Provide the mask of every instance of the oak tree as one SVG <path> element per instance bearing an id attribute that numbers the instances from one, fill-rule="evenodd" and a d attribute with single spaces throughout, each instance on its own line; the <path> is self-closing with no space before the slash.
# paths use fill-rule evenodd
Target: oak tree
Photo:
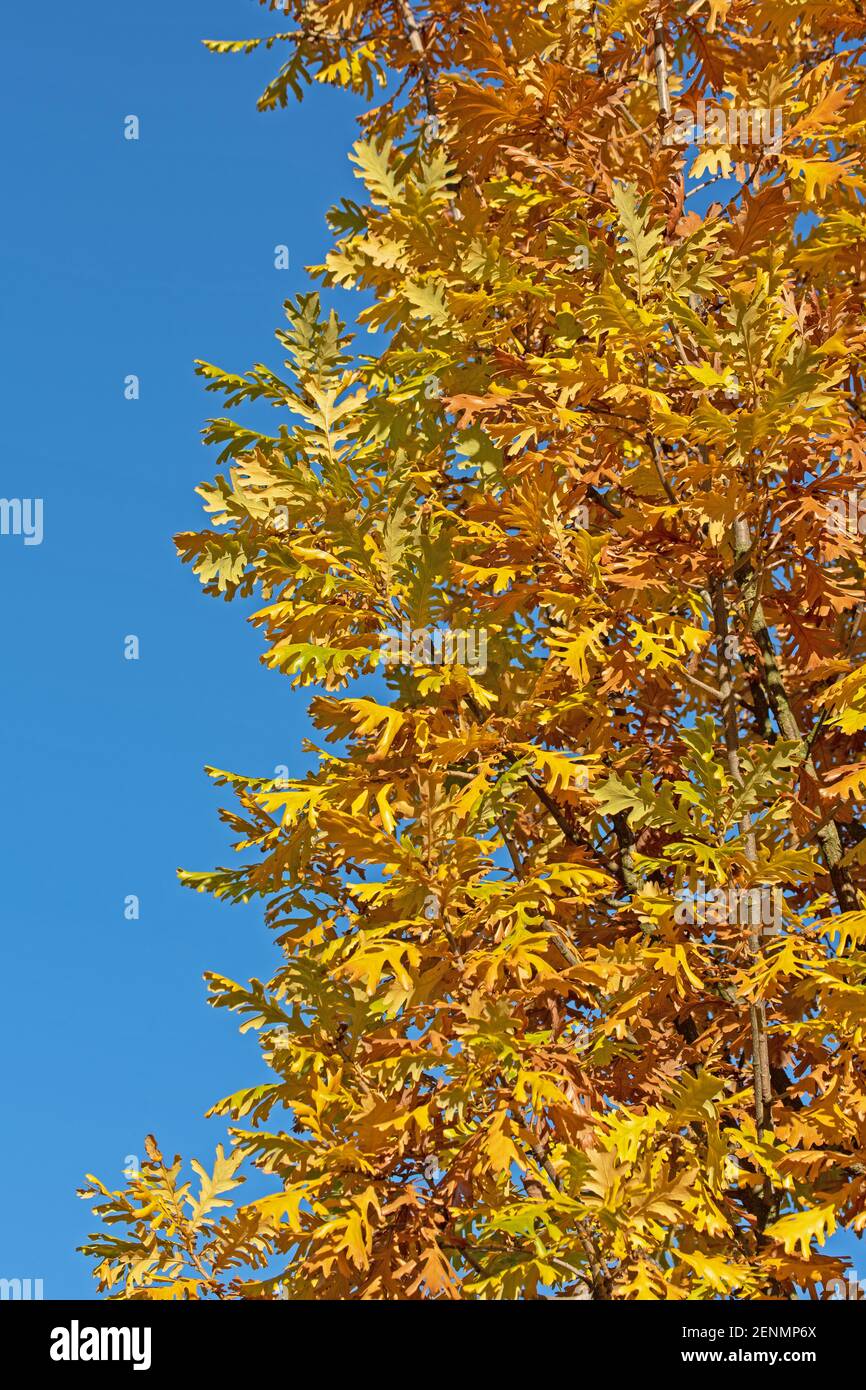
<path id="1" fill-rule="evenodd" d="M 330 211 L 331 239 L 314 281 L 363 292 L 352 333 L 312 290 L 285 305 L 280 369 L 197 367 L 230 414 L 207 423 L 219 475 L 201 488 L 207 524 L 176 542 L 210 595 L 254 597 L 264 663 L 310 693 L 312 771 L 289 779 L 213 769 L 238 854 L 229 867 L 182 874 L 185 884 L 230 903 L 258 900 L 275 935 L 275 971 L 266 983 L 206 976 L 212 1005 L 232 1011 L 256 1037 L 271 1078 L 216 1102 L 231 1142 L 195 1179 L 148 1138 L 148 1162 L 120 1193 L 90 1179 L 102 1230 L 87 1243 L 102 1291 L 133 1298 L 683 1298 L 824 1296 L 847 1262 L 823 1248 L 831 1232 L 866 1225 L 866 837 L 859 820 L 866 800 L 866 388 L 864 378 L 866 19 L 860 0 L 482 0 L 347 0 L 282 4 L 266 38 L 209 43 L 217 53 L 269 48 L 283 60 L 259 104 L 281 108 L 315 82 L 363 94 L 368 104 L 351 157 L 359 192 Z M 235 1202 L 246 1164 L 267 1176 L 267 1195 Z M 278 409 L 271 434 L 244 421 L 250 401 Z"/>

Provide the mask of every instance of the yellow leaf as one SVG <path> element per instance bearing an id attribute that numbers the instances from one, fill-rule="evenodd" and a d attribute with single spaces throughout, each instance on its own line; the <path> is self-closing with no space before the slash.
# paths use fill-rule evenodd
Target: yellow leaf
<path id="1" fill-rule="evenodd" d="M 786 1254 L 793 1254 L 799 1245 L 804 1260 L 809 1258 L 812 1238 L 816 1239 L 819 1246 L 823 1246 L 828 1235 L 832 1235 L 836 1228 L 836 1210 L 833 1205 L 827 1204 L 788 1215 L 766 1228 L 766 1234 L 782 1243 Z"/>

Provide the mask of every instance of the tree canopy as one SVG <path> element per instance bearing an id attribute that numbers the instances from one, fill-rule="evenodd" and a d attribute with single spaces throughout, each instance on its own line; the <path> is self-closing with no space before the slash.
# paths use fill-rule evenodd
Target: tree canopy
<path id="1" fill-rule="evenodd" d="M 833 1230 L 866 1225 L 866 836 L 859 821 L 866 801 L 866 387 L 864 383 L 866 20 L 860 0 L 537 0 L 280 3 L 280 34 L 208 45 L 221 54 L 266 46 L 283 60 L 259 104 L 279 108 L 317 82 L 363 94 L 369 105 L 351 156 L 360 189 L 329 212 L 331 242 L 313 280 L 363 292 L 358 340 L 312 290 L 285 305 L 281 369 L 197 367 L 232 416 L 207 423 L 220 474 L 200 489 L 208 522 L 176 543 L 211 596 L 255 598 L 265 665 L 311 691 L 311 771 L 282 778 L 213 769 L 238 854 L 230 867 L 181 874 L 185 884 L 231 903 L 260 899 L 277 947 L 273 977 L 242 983 L 208 973 L 209 1000 L 255 1034 L 271 1078 L 216 1102 L 231 1142 L 194 1180 L 149 1137 L 147 1162 L 121 1193 L 89 1179 L 102 1229 L 84 1247 L 109 1295 L 140 1298 L 769 1298 L 822 1293 L 847 1263 L 822 1247 Z M 253 401 L 278 408 L 274 433 L 261 433 L 235 411 Z M 269 1178 L 267 1196 L 234 1201 L 248 1164 Z"/>

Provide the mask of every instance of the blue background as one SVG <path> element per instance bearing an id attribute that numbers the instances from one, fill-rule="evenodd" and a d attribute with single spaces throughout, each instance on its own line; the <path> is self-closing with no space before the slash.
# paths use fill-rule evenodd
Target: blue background
<path id="1" fill-rule="evenodd" d="M 75 1247 L 93 1226 L 89 1210 L 73 1193 L 87 1170 L 120 1187 L 128 1155 L 143 1155 L 143 1133 L 154 1130 L 165 1152 L 210 1158 L 224 1128 L 203 1114 L 217 1098 L 254 1081 L 263 1069 L 254 1042 L 239 1038 L 233 1018 L 205 1007 L 201 972 L 208 967 L 243 980 L 268 975 L 276 957 L 257 909 L 228 908 L 178 886 L 176 867 L 207 868 L 231 858 L 228 834 L 215 818 L 221 795 L 202 773 L 203 764 L 271 776 L 279 763 L 299 772 L 308 696 L 258 664 L 260 640 L 235 608 L 203 597 L 196 578 L 176 560 L 171 534 L 202 524 L 195 485 L 214 471 L 198 435 L 205 416 L 223 409 L 192 372 L 196 357 L 242 372 L 257 361 L 281 362 L 273 336 L 286 297 L 308 287 L 303 265 L 319 261 L 328 242 L 324 210 L 358 188 L 347 160 L 360 101 L 320 88 L 283 112 L 257 114 L 256 99 L 280 53 L 216 58 L 201 47 L 202 37 L 245 38 L 281 27 L 251 0 L 153 0 L 144 7 L 92 0 L 85 6 L 7 6 L 0 106 L 6 136 L 6 206 L 2 221 L 3 431 L 0 495 L 44 498 L 44 544 L 0 537 L 2 636 L 0 968 L 2 972 L 3 1140 L 0 1150 L 0 1277 L 43 1279 L 46 1298 L 94 1297 L 95 1284 Z M 124 377 L 140 376 L 141 399 L 124 400 Z M 140 638 L 140 661 L 123 659 L 127 634 Z M 273 267 L 277 243 L 290 247 L 290 270 Z M 140 118 L 139 141 L 124 140 L 124 117 Z M 125 920 L 124 899 L 140 897 L 140 920 Z"/>
<path id="2" fill-rule="evenodd" d="M 209 55 L 201 38 L 247 38 L 283 27 L 251 0 L 156 0 L 136 6 L 93 0 L 86 6 L 13 5 L 5 12 L 5 69 L 1 92 L 7 192 L 2 222 L 3 432 L 0 496 L 44 498 L 44 544 L 0 537 L 2 636 L 0 969 L 2 973 L 3 1141 L 1 1151 L 0 1277 L 43 1278 L 46 1298 L 95 1296 L 87 1262 L 74 1250 L 94 1224 L 88 1206 L 73 1195 L 87 1170 L 120 1187 L 128 1154 L 143 1156 L 143 1133 L 154 1130 L 164 1151 L 209 1159 L 225 1127 L 202 1117 L 210 1103 L 265 1074 L 254 1040 L 240 1038 L 232 1015 L 206 1007 L 202 971 L 211 968 L 240 979 L 267 978 L 277 957 L 258 910 L 227 907 L 179 886 L 175 870 L 231 862 L 230 835 L 215 816 L 229 795 L 210 786 L 203 765 L 268 776 L 282 763 L 300 772 L 308 696 L 259 664 L 261 640 L 235 605 L 209 599 L 175 554 L 171 534 L 203 524 L 196 484 L 214 473 L 215 453 L 201 447 L 200 426 L 224 407 L 192 372 L 196 357 L 242 372 L 259 360 L 280 367 L 283 354 L 273 338 L 284 298 L 310 287 L 303 265 L 320 261 L 328 243 L 325 210 L 359 188 L 347 159 L 362 101 L 322 87 L 285 111 L 258 113 L 256 101 L 280 54 Z M 140 400 L 124 400 L 124 377 L 140 375 Z M 140 637 L 140 661 L 123 659 L 127 634 Z M 140 921 L 124 920 L 124 899 L 140 896 Z M 140 140 L 124 139 L 124 117 L 140 117 Z M 290 270 L 273 267 L 277 244 L 289 246 Z M 342 295 L 344 315 L 358 306 Z"/>

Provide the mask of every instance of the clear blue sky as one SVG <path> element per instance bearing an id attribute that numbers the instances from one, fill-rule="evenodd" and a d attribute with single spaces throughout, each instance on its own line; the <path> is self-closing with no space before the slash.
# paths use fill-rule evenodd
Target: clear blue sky
<path id="1" fill-rule="evenodd" d="M 44 541 L 38 547 L 0 536 L 3 654 L 0 800 L 3 1123 L 0 1277 L 42 1278 L 48 1298 L 94 1296 L 86 1263 L 73 1252 L 92 1223 L 73 1191 L 88 1169 L 120 1187 L 127 1154 L 141 1154 L 143 1133 L 153 1130 L 165 1151 L 209 1157 L 222 1129 L 202 1116 L 210 1103 L 260 1074 L 255 1043 L 238 1037 L 232 1017 L 206 1008 L 201 973 L 210 967 L 240 979 L 268 974 L 275 956 L 257 909 L 227 908 L 177 886 L 175 867 L 206 868 L 229 858 L 228 836 L 215 817 L 220 798 L 201 771 L 204 764 L 269 776 L 280 762 L 298 771 L 307 697 L 258 664 L 259 640 L 235 608 L 206 598 L 173 553 L 171 533 L 200 524 L 194 486 L 214 468 L 198 437 L 203 418 L 221 407 L 191 372 L 196 356 L 241 372 L 257 360 L 280 362 L 273 336 L 283 299 L 307 286 L 303 265 L 320 259 L 327 240 L 325 209 L 358 188 L 347 161 L 358 103 L 331 90 L 313 91 L 301 106 L 263 116 L 254 102 L 276 55 L 217 59 L 198 41 L 267 32 L 268 18 L 252 0 L 156 0 L 144 6 L 92 0 L 86 7 L 16 3 L 4 15 L 6 65 L 0 95 L 6 140 L 6 209 L 1 223 L 4 445 L 0 495 L 44 499 Z M 123 140 L 123 121 L 132 113 L 142 122 L 139 142 Z M 141 400 L 124 400 L 124 377 L 140 376 Z M 273 269 L 277 243 L 290 247 L 291 270 Z M 140 639 L 140 661 L 123 660 L 125 635 Z M 140 896 L 140 921 L 124 920 L 124 898 Z"/>
<path id="2" fill-rule="evenodd" d="M 143 1133 L 153 1129 L 165 1151 L 210 1156 L 223 1131 L 202 1117 L 209 1103 L 260 1075 L 256 1043 L 238 1037 L 233 1017 L 206 1007 L 201 972 L 209 967 L 243 979 L 268 973 L 276 958 L 257 910 L 224 907 L 177 885 L 176 867 L 206 868 L 229 859 L 229 836 L 215 816 L 221 797 L 201 771 L 205 763 L 266 776 L 281 762 L 298 770 L 307 698 L 258 664 L 260 641 L 237 607 L 204 597 L 194 576 L 175 559 L 171 534 L 200 524 L 196 483 L 212 474 L 214 459 L 198 438 L 204 417 L 223 408 L 192 373 L 197 356 L 241 372 L 257 361 L 281 362 L 273 336 L 285 297 L 307 287 L 303 266 L 322 258 L 327 206 L 358 188 L 347 159 L 359 103 L 327 88 L 283 112 L 260 114 L 254 102 L 277 56 L 213 57 L 199 39 L 268 33 L 269 17 L 251 0 L 152 0 L 147 6 L 92 0 L 85 7 L 14 3 L 4 15 L 5 213 L 1 221 L 4 444 L 0 496 L 44 499 L 44 541 L 38 546 L 0 536 L 3 652 L 0 807 L 4 1105 L 0 1277 L 44 1278 L 46 1298 L 94 1296 L 88 1267 L 73 1251 L 91 1225 L 89 1209 L 73 1195 L 86 1169 L 119 1186 L 127 1153 L 141 1154 Z M 126 402 L 122 382 L 129 372 L 141 376 L 141 400 Z M 140 141 L 123 139 L 124 116 L 140 117 Z M 127 633 L 140 638 L 139 662 L 122 657 Z M 290 247 L 290 271 L 273 268 L 277 243 Z M 140 896 L 140 921 L 124 919 L 124 898 Z"/>

